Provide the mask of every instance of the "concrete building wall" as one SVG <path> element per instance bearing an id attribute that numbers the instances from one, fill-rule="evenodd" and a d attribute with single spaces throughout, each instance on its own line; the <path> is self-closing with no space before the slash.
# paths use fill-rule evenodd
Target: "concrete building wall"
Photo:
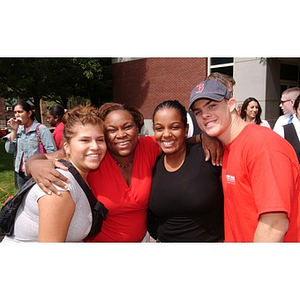
<path id="1" fill-rule="evenodd" d="M 267 64 L 262 63 L 260 58 L 253 58 L 239 57 L 234 59 L 234 72 L 233 76 L 237 84 L 234 87 L 234 97 L 238 103 L 243 103 L 248 97 L 252 97 L 256 98 L 259 102 L 262 108 L 262 119 L 266 119 L 266 90 L 267 68 Z"/>

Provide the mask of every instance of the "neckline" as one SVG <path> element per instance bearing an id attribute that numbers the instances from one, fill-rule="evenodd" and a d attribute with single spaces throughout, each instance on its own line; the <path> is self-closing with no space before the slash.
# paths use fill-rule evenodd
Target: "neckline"
<path id="1" fill-rule="evenodd" d="M 133 156 L 130 161 L 126 164 L 121 164 L 120 162 L 113 158 L 118 167 L 123 168 L 121 169 L 126 169 L 132 165 L 134 161 L 134 156 Z"/>
<path id="2" fill-rule="evenodd" d="M 164 167 L 166 171 L 171 173 L 180 170 L 182 166 L 183 166 L 186 159 L 187 147 L 188 146 L 186 146 L 183 152 L 184 153 L 180 159 L 182 160 L 179 164 L 178 166 L 174 167 L 173 167 L 169 164 L 167 162 L 167 156 L 168 155 L 164 154 L 163 161 Z"/>

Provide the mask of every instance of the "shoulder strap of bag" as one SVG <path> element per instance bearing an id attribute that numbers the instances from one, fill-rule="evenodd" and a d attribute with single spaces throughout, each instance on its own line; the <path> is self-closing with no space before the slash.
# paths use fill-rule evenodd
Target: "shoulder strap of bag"
<path id="1" fill-rule="evenodd" d="M 28 192 L 28 190 L 32 188 L 35 184 L 36 183 L 33 178 L 28 179 L 25 183 L 18 191 L 14 196 L 8 199 L 8 201 L 3 204 L 3 208 L 5 206 L 7 202 L 13 200 L 15 204 L 19 206 L 23 199 L 24 194 Z"/>
<path id="2" fill-rule="evenodd" d="M 40 132 L 39 127 L 40 127 L 40 123 L 39 123 L 36 128 L 37 135 L 38 137 L 39 143 L 42 143 Z"/>
<path id="3" fill-rule="evenodd" d="M 41 124 L 39 122 L 36 128 L 37 135 L 39 144 L 39 147 L 40 153 L 45 153 L 47 152 L 45 148 L 41 138 L 41 134 L 39 128 Z"/>
<path id="4" fill-rule="evenodd" d="M 93 218 L 93 224 L 90 232 L 88 236 L 92 236 L 100 232 L 101 228 L 97 227 L 98 222 L 100 222 L 99 218 L 105 219 L 107 215 L 108 211 L 104 204 L 97 200 L 96 198 L 87 184 L 83 179 L 78 171 L 70 162 L 63 159 L 59 159 L 59 162 L 63 163 L 68 169 L 69 171 L 74 177 L 85 193 L 89 201 L 91 207 Z"/>

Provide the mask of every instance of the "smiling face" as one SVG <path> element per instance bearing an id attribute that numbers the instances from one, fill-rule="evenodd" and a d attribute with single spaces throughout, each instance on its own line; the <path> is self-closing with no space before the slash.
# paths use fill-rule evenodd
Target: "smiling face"
<path id="1" fill-rule="evenodd" d="M 117 159 L 121 157 L 133 157 L 134 153 L 138 140 L 139 130 L 137 125 L 134 120 L 133 116 L 126 110 L 116 110 L 109 113 L 105 118 L 104 122 L 107 145 L 109 151 L 113 157 Z"/>
<path id="2" fill-rule="evenodd" d="M 188 127 L 184 126 L 181 115 L 179 111 L 173 108 L 162 108 L 157 111 L 154 116 L 153 120 L 154 124 L 153 125 L 155 136 L 156 142 L 161 148 L 164 153 L 169 154 L 173 154 L 185 149 L 185 141 L 188 131 Z"/>
<path id="3" fill-rule="evenodd" d="M 216 137 L 226 144 L 228 142 L 227 129 L 231 126 L 232 120 L 231 114 L 235 109 L 236 103 L 235 99 L 231 98 L 230 100 L 214 101 L 208 99 L 204 99 L 198 100 L 192 105 L 192 111 L 193 109 L 198 124 L 203 131 L 209 136 Z"/>
<path id="4" fill-rule="evenodd" d="M 255 118 L 257 114 L 259 109 L 258 105 L 256 101 L 252 101 L 250 102 L 249 102 L 247 107 L 245 111 L 246 113 L 246 118 L 250 120 L 256 119 Z"/>
<path id="5" fill-rule="evenodd" d="M 74 165 L 78 170 L 80 174 L 84 177 L 91 170 L 97 169 L 105 155 L 107 147 L 105 141 L 104 132 L 101 126 L 93 124 L 87 124 L 85 125 L 78 125 L 74 126 L 74 131 L 76 133 L 69 141 L 64 143 L 64 149 L 67 156 Z"/>

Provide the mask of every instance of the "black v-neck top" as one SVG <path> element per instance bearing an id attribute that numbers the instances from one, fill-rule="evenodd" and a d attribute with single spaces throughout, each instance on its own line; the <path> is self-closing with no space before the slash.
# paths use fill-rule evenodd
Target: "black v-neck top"
<path id="1" fill-rule="evenodd" d="M 224 237 L 224 229 L 223 194 L 221 180 L 221 167 L 215 167 L 209 162 L 205 162 L 204 152 L 200 144 L 187 144 L 186 158 L 182 166 L 176 172 L 169 172 L 165 169 L 164 162 L 164 154 L 159 157 L 153 171 L 153 180 L 149 202 L 150 220 L 153 215 L 158 219 L 157 239 L 162 242 L 203 242 L 222 241 Z"/>

